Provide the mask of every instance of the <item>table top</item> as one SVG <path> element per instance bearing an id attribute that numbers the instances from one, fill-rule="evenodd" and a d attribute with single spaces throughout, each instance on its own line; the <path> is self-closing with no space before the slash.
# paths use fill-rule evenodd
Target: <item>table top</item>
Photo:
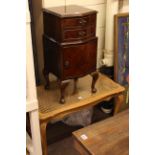
<path id="1" fill-rule="evenodd" d="M 50 86 L 50 90 L 45 90 L 43 85 L 37 87 L 37 91 L 39 106 L 39 117 L 41 121 L 46 121 L 50 119 L 58 119 L 64 117 L 64 116 L 76 111 L 81 110 L 81 109 L 93 106 L 101 102 L 102 101 L 107 99 L 107 98 L 122 92 L 125 90 L 122 86 L 118 84 L 106 76 L 102 74 L 99 74 L 99 78 L 97 82 L 96 83 L 97 92 L 95 93 L 91 93 L 91 86 L 92 76 L 88 75 L 79 79 L 77 83 L 77 93 L 73 95 L 73 80 L 70 81 L 65 91 L 65 98 L 66 102 L 65 104 L 61 104 L 59 103 L 60 95 L 60 90 L 58 86 L 58 82 L 55 80 L 56 81 L 51 81 Z"/>
<path id="2" fill-rule="evenodd" d="M 129 126 L 128 122 L 129 112 L 130 111 L 126 110 L 112 117 L 94 124 L 76 131 L 72 133 L 75 139 L 80 145 L 86 151 L 88 155 L 128 155 L 129 153 Z"/>

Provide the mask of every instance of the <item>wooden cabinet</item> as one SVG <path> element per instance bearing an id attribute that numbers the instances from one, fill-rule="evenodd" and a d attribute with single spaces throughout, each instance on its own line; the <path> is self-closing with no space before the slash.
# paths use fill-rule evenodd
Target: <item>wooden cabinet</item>
<path id="1" fill-rule="evenodd" d="M 96 71 L 97 47 L 96 26 L 96 16 L 97 12 L 96 11 L 79 6 L 73 5 L 64 6 L 49 8 L 43 10 L 44 32 L 43 38 L 44 54 L 44 75 L 46 82 L 45 88 L 49 88 L 49 81 L 48 76 L 50 72 L 57 76 L 60 85 L 61 95 L 60 102 L 63 103 L 65 102 L 64 97 L 64 92 L 66 85 L 63 80 L 73 79 L 77 80 L 77 78 L 84 76 L 87 74 L 91 74 L 93 78 L 91 86 L 92 92 L 96 92 L 95 85 L 98 75 Z"/>

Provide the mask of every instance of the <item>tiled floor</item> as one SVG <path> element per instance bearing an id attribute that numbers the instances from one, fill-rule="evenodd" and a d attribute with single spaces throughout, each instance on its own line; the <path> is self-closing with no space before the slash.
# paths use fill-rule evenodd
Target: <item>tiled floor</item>
<path id="1" fill-rule="evenodd" d="M 71 136 L 68 138 L 66 138 L 60 141 L 54 143 L 48 146 L 48 155 L 81 155 L 74 149 L 73 144 L 73 140 Z"/>

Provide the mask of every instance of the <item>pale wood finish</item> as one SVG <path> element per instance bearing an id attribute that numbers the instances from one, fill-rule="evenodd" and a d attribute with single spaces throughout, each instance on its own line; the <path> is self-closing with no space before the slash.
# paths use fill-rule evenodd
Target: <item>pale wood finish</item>
<path id="1" fill-rule="evenodd" d="M 40 124 L 41 137 L 42 145 L 43 155 L 47 155 L 47 145 L 46 132 L 47 123 L 45 122 L 44 122 Z"/>
<path id="2" fill-rule="evenodd" d="M 114 115 L 118 112 L 121 106 L 124 102 L 125 98 L 125 95 L 123 94 L 121 94 L 115 97 L 115 102 Z"/>
<path id="3" fill-rule="evenodd" d="M 74 148 L 82 155 L 89 155 L 88 151 L 76 140 L 74 138 L 73 142 Z"/>
<path id="4" fill-rule="evenodd" d="M 75 141 L 74 145 L 77 150 L 82 154 L 80 155 L 128 155 L 129 153 L 129 123 L 128 121 L 129 113 L 127 109 L 126 111 L 122 112 L 117 115 L 113 117 L 100 122 L 89 126 L 74 132 L 73 131 L 73 136 Z M 86 141 L 85 139 L 84 141 L 81 137 L 81 135 L 85 134 L 87 137 Z"/>
<path id="5" fill-rule="evenodd" d="M 101 102 L 101 101 L 108 100 L 113 97 L 119 95 L 123 93 L 125 89 L 121 86 L 110 79 L 106 76 L 99 73 L 99 77 L 96 83 L 97 92 L 95 93 L 91 93 L 91 88 L 90 84 L 92 80 L 91 76 L 89 75 L 86 76 L 82 78 L 78 79 L 78 83 L 76 92 L 75 94 L 75 89 L 74 80 L 71 80 L 66 88 L 65 94 L 66 98 L 66 103 L 64 104 L 60 104 L 58 100 L 59 96 L 60 98 L 60 93 L 58 83 L 57 81 L 53 81 L 50 83 L 50 87 L 49 91 L 45 90 L 43 85 L 38 87 L 37 89 L 39 105 L 39 114 L 41 130 L 42 143 L 43 153 L 45 155 L 47 155 L 47 151 L 46 132 L 46 126 L 48 122 L 48 121 L 61 119 L 67 115 L 68 115 L 74 112 L 81 110 L 85 108 L 91 107 Z M 120 101 L 119 105 L 116 105 L 116 108 L 114 114 L 118 112 L 122 102 L 119 100 Z"/>
<path id="6" fill-rule="evenodd" d="M 50 89 L 49 91 L 45 90 L 43 85 L 37 87 L 38 98 L 39 102 L 39 116 L 41 121 L 47 121 L 53 119 L 57 117 L 62 118 L 59 116 L 67 113 L 67 114 L 73 111 L 79 110 L 83 108 L 88 108 L 86 107 L 92 106 L 110 97 L 117 95 L 125 90 L 124 87 L 121 86 L 107 77 L 107 76 L 99 74 L 99 77 L 97 82 L 96 83 L 96 87 L 98 91 L 95 93 L 91 93 L 91 88 L 90 84 L 92 79 L 90 75 L 88 75 L 84 77 L 79 79 L 77 87 L 77 93 L 73 94 L 74 87 L 73 80 L 71 80 L 66 89 L 66 103 L 63 105 L 59 103 L 57 99 L 58 99 L 60 95 L 59 88 L 57 81 L 52 81 L 50 84 Z M 77 98 L 82 96 L 82 99 Z"/>

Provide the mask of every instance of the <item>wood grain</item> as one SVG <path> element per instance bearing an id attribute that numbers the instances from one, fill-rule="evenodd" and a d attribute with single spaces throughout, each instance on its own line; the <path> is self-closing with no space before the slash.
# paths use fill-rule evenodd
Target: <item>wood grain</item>
<path id="1" fill-rule="evenodd" d="M 77 93 L 74 93 L 74 80 L 71 80 L 65 92 L 66 99 L 66 103 L 62 105 L 62 104 L 59 103 L 58 99 L 60 96 L 59 87 L 57 81 L 53 81 L 49 84 L 51 84 L 50 90 L 46 91 L 43 85 L 38 87 L 37 86 L 37 90 L 39 105 L 39 116 L 41 121 L 45 121 L 53 119 L 60 118 L 64 117 L 64 116 L 84 108 L 90 107 L 99 103 L 104 100 L 107 100 L 107 98 L 110 98 L 121 93 L 125 90 L 124 87 L 121 86 L 110 79 L 106 76 L 102 74 L 99 74 L 99 77 L 97 82 L 96 83 L 97 92 L 95 93 L 91 93 L 91 86 L 90 84 L 92 80 L 91 76 L 89 75 L 79 79 L 78 82 L 77 89 Z"/>
<path id="2" fill-rule="evenodd" d="M 77 90 L 75 94 L 75 89 L 74 80 L 70 80 L 70 82 L 67 87 L 65 92 L 66 98 L 66 103 L 64 104 L 60 104 L 58 100 L 59 96 L 60 98 L 60 93 L 58 83 L 57 81 L 53 81 L 50 83 L 51 85 L 50 89 L 47 92 L 44 88 L 44 86 L 39 86 L 37 89 L 38 98 L 39 104 L 39 116 L 41 129 L 42 145 L 43 151 L 43 155 L 47 155 L 47 151 L 46 132 L 46 126 L 49 120 L 57 120 L 61 119 L 67 115 L 76 112 L 85 108 L 91 107 L 101 102 L 102 101 L 109 99 L 122 93 L 125 89 L 125 88 L 116 83 L 103 74 L 99 74 L 99 77 L 96 83 L 97 92 L 95 93 L 91 93 L 91 87 L 90 82 L 91 84 L 92 79 L 90 75 L 88 75 L 78 80 Z M 118 107 L 117 105 L 114 111 L 116 115 L 116 113 L 117 113 L 121 104 L 119 102 Z"/>
<path id="3" fill-rule="evenodd" d="M 129 123 L 128 121 L 129 113 L 127 109 L 126 111 L 122 112 L 117 115 L 113 117 L 100 122 L 89 126 L 74 132 L 73 131 L 73 136 L 75 140 L 75 148 L 81 152 L 83 153 L 80 155 L 128 155 L 129 153 Z M 81 135 L 85 134 L 87 137 L 86 141 L 85 139 L 84 141 L 81 137 Z"/>

